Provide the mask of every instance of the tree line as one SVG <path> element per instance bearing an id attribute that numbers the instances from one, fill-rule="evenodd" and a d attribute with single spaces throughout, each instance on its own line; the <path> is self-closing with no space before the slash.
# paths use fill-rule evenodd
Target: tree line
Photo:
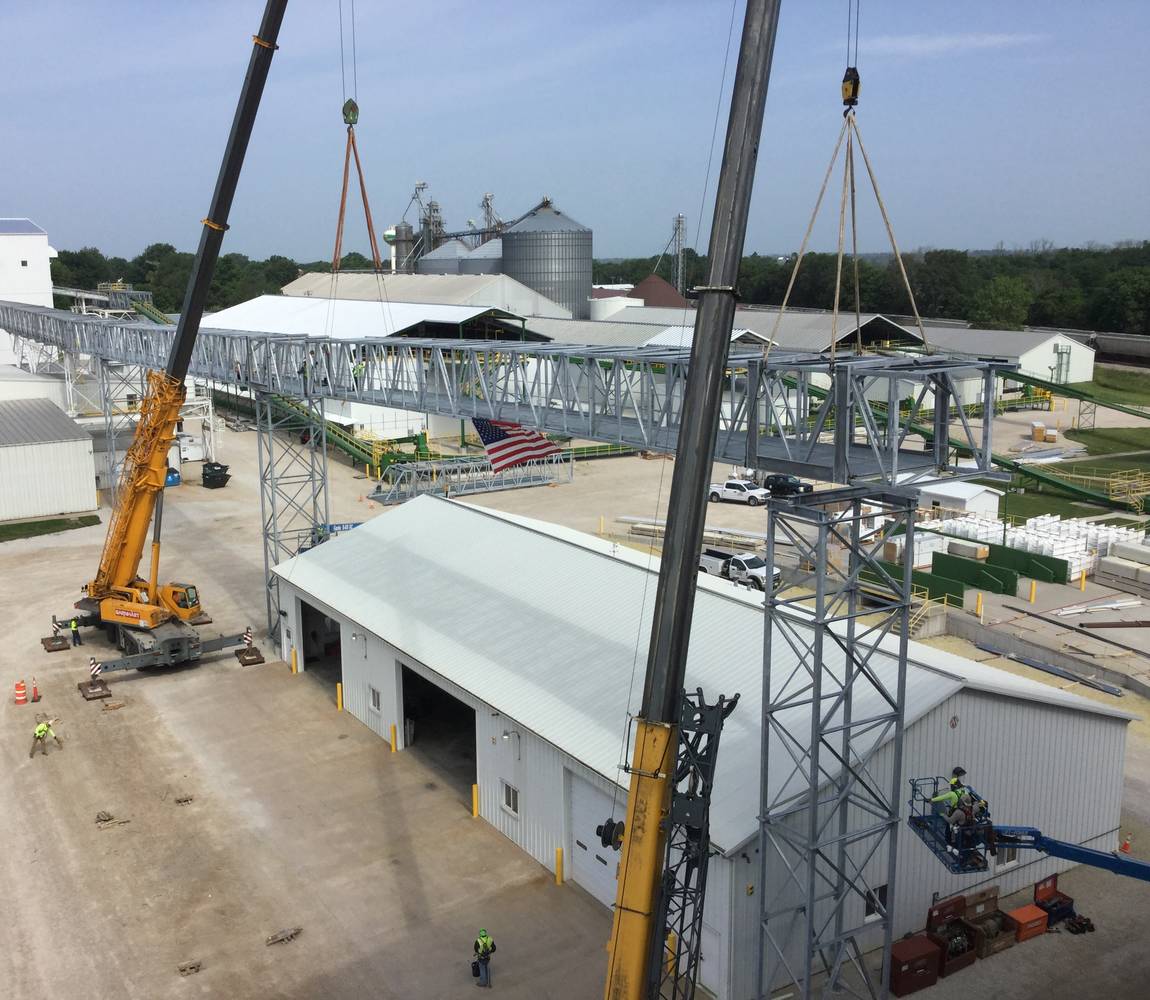
<path id="1" fill-rule="evenodd" d="M 1020 329 L 1025 325 L 1150 335 L 1150 241 L 1104 247 L 1056 249 L 1045 244 L 1026 251 L 976 253 L 954 250 L 927 250 L 904 254 L 903 261 L 920 316 L 964 320 L 979 329 Z M 908 315 L 912 308 L 894 256 L 860 258 L 858 283 L 861 311 Z M 749 304 L 781 304 L 793 269 L 795 259 L 752 254 L 741 261 L 739 288 L 742 301 Z M 837 260 L 834 254 L 806 254 L 788 303 L 793 306 L 826 309 L 833 305 Z M 654 272 L 673 282 L 673 259 L 653 257 L 594 262 L 594 283 L 636 283 Z M 685 250 L 685 278 L 688 288 L 706 284 L 707 257 Z M 855 286 L 852 260 L 844 258 L 840 308 L 853 311 Z"/>
<path id="2" fill-rule="evenodd" d="M 924 250 L 902 255 L 921 316 L 965 320 L 980 329 L 1019 329 L 1026 325 L 1150 335 L 1150 241 L 1112 246 L 1062 249 L 1039 245 L 1027 251 L 980 253 L 952 250 Z M 107 257 L 94 247 L 61 251 L 51 265 L 54 284 L 94 290 L 99 282 L 123 280 L 152 293 L 156 307 L 165 312 L 180 311 L 194 255 L 157 242 L 133 258 Z M 259 261 L 232 252 L 218 258 L 206 308 L 216 311 L 263 294 L 274 294 L 303 272 L 330 272 L 329 261 L 298 262 L 279 254 Z M 910 312 L 910 302 L 893 256 L 859 259 L 859 297 L 862 311 L 905 315 Z M 793 259 L 755 254 L 743 258 L 738 289 L 745 304 L 777 305 L 782 301 L 793 267 Z M 789 300 L 792 306 L 826 309 L 832 307 L 837 263 L 834 254 L 807 254 Z M 594 283 L 636 283 L 654 272 L 673 281 L 673 260 L 667 256 L 594 261 Z M 685 253 L 685 278 L 689 288 L 706 283 L 707 258 L 688 249 Z M 841 308 L 851 310 L 854 305 L 854 271 L 851 260 L 844 260 Z M 341 267 L 348 270 L 370 269 L 370 261 L 355 251 L 342 258 Z"/>

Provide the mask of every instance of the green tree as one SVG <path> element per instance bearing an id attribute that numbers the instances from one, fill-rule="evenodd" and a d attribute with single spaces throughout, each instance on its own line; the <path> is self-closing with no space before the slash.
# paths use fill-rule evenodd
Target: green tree
<path id="1" fill-rule="evenodd" d="M 999 275 L 976 292 L 969 310 L 968 319 L 975 328 L 988 329 L 1019 330 L 1024 326 L 1033 297 L 1032 291 L 1023 279 Z"/>
<path id="2" fill-rule="evenodd" d="M 1150 267 L 1133 267 L 1121 270 L 1108 276 L 1092 297 L 1089 313 L 1093 329 L 1138 334 L 1150 334 Z"/>

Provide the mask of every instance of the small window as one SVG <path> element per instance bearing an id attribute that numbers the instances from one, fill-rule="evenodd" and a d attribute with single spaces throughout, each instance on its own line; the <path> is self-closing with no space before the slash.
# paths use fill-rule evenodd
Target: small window
<path id="1" fill-rule="evenodd" d="M 21 263 L 21 267 L 28 267 L 28 261 L 22 258 Z"/>
<path id="2" fill-rule="evenodd" d="M 887 903 L 887 885 L 883 884 L 875 889 L 867 892 L 864 919 L 869 920 L 879 920 L 886 911 Z"/>
<path id="3" fill-rule="evenodd" d="M 1018 863 L 1018 851 L 1017 847 L 999 847 L 996 862 L 996 869 L 1001 869 Z"/>
<path id="4" fill-rule="evenodd" d="M 519 793 L 518 789 L 510 785 L 506 781 L 502 781 L 502 805 L 504 810 L 515 816 L 519 816 Z"/>
<path id="5" fill-rule="evenodd" d="M 374 687 L 369 685 L 370 698 L 370 702 L 372 710 L 377 712 L 381 711 L 381 695 L 379 690 Z"/>

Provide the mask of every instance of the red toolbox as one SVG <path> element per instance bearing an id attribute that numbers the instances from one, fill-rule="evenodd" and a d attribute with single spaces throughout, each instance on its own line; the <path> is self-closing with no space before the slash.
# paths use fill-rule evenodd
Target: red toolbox
<path id="1" fill-rule="evenodd" d="M 998 885 L 966 895 L 966 918 L 976 929 L 976 952 L 979 958 L 986 958 L 1013 946 L 1016 942 L 1017 924 L 1015 920 L 999 909 L 999 890 Z"/>
<path id="2" fill-rule="evenodd" d="M 940 945 L 923 935 L 918 935 L 893 942 L 891 950 L 891 968 L 888 985 L 892 994 L 899 997 L 905 996 L 935 984 L 938 978 L 941 955 Z"/>
<path id="3" fill-rule="evenodd" d="M 1048 917 L 1047 926 L 1051 926 L 1063 920 L 1075 916 L 1074 899 L 1058 890 L 1058 875 L 1054 874 L 1036 883 L 1034 887 L 1034 901 L 1036 905 L 1046 912 Z"/>
<path id="4" fill-rule="evenodd" d="M 938 945 L 941 951 L 939 975 L 946 977 L 974 963 L 977 959 L 976 944 L 976 928 L 964 918 L 966 910 L 966 900 L 964 896 L 957 896 L 936 905 L 928 912 L 926 927 L 927 937 Z"/>
<path id="5" fill-rule="evenodd" d="M 1014 920 L 1017 926 L 1016 941 L 1020 943 L 1045 934 L 1047 927 L 1047 912 L 1031 903 L 1010 911 L 1006 914 Z"/>

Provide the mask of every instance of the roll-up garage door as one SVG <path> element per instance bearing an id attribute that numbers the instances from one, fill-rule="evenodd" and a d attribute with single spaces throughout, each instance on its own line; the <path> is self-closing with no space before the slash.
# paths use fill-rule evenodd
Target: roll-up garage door
<path id="1" fill-rule="evenodd" d="M 613 906 L 616 896 L 616 876 L 620 853 L 602 846 L 594 830 L 610 815 L 618 819 L 624 819 L 626 808 L 626 797 L 621 793 L 612 809 L 612 796 L 573 772 L 568 772 L 568 813 L 571 835 L 570 877 L 607 907 Z"/>

